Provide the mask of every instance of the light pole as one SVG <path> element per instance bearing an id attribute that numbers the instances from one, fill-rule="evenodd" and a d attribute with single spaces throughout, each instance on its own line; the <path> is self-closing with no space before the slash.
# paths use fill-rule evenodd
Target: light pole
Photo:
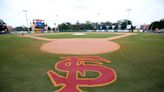
<path id="1" fill-rule="evenodd" d="M 56 13 L 56 27 L 58 32 L 59 32 L 58 21 L 58 15 Z"/>
<path id="2" fill-rule="evenodd" d="M 29 27 L 27 14 L 27 10 L 22 10 L 25 14 L 26 21 L 27 25 L 28 33 L 29 31 Z"/>
<path id="3" fill-rule="evenodd" d="M 99 18 L 100 14 L 98 11 L 97 16 L 97 31 L 99 31 L 99 20 L 100 22 Z"/>
<path id="4" fill-rule="evenodd" d="M 126 25 L 126 29 L 129 29 L 127 27 L 130 14 L 130 12 L 132 9 L 130 9 L 130 8 L 125 10 L 128 12 L 127 17 Z"/>

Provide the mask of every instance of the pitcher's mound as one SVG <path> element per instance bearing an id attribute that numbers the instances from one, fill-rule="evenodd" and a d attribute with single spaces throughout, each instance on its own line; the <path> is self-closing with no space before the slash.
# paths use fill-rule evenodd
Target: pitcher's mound
<path id="1" fill-rule="evenodd" d="M 52 53 L 59 54 L 75 54 L 79 55 L 90 54 L 100 54 L 114 51 L 119 49 L 120 48 L 119 44 L 118 44 L 114 42 L 101 39 L 60 39 L 53 41 L 43 45 L 41 48 L 41 50 Z"/>

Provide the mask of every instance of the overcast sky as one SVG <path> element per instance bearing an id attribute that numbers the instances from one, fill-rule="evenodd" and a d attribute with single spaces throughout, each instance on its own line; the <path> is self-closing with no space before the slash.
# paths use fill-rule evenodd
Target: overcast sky
<path id="1" fill-rule="evenodd" d="M 92 22 L 108 21 L 115 22 L 118 20 L 127 19 L 128 15 L 128 13 L 127 9 L 132 9 L 129 13 L 129 19 L 132 20 L 132 21 L 134 25 L 151 23 L 152 21 L 159 20 L 163 18 L 164 18 L 164 0 L 0 0 L 0 19 L 3 19 L 7 24 L 16 27 L 14 26 L 19 26 L 26 25 L 25 13 L 22 10 L 24 9 L 29 11 L 27 12 L 29 23 L 33 19 L 44 19 L 47 24 L 52 27 L 53 27 L 55 22 L 61 23 L 63 22 L 67 22 L 76 23 L 77 21 L 82 22 L 84 22 L 88 20 Z"/>

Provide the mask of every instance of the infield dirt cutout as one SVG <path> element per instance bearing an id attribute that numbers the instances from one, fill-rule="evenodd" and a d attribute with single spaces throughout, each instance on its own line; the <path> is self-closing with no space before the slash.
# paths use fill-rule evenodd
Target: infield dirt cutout
<path id="1" fill-rule="evenodd" d="M 120 45 L 110 40 L 120 39 L 118 38 L 126 37 L 132 35 L 136 35 L 136 33 L 108 33 L 111 34 L 121 34 L 118 36 L 116 36 L 108 38 L 76 38 L 70 39 L 72 38 L 66 39 L 51 39 L 47 38 L 37 37 L 35 36 L 44 35 L 48 35 L 46 34 L 34 34 L 26 35 L 22 35 L 23 37 L 27 37 L 39 40 L 43 40 L 50 41 L 47 43 L 42 45 L 40 48 L 42 51 L 48 52 L 56 54 L 66 54 L 83 55 L 96 54 L 100 54 L 114 51 L 119 49 L 120 47 Z"/>

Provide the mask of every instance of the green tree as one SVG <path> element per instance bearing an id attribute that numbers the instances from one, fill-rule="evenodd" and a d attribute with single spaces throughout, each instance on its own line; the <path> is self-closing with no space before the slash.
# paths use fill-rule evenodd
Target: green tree
<path id="1" fill-rule="evenodd" d="M 149 28 L 151 30 L 155 30 L 156 28 L 160 29 L 164 28 L 164 19 L 159 20 L 161 21 L 156 21 L 152 22 Z"/>
<path id="2" fill-rule="evenodd" d="M 14 30 L 17 31 L 28 31 L 28 28 L 24 26 L 17 26 L 19 27 L 15 27 Z"/>
<path id="3" fill-rule="evenodd" d="M 160 23 L 161 28 L 164 28 L 164 19 L 162 19 L 161 18 Z"/>
<path id="4" fill-rule="evenodd" d="M 80 26 L 80 24 L 78 20 L 77 23 L 73 25 L 73 30 L 77 30 L 76 31 L 81 29 Z"/>
<path id="5" fill-rule="evenodd" d="M 72 30 L 72 28 L 73 28 L 71 23 L 67 22 L 65 23 L 63 23 L 58 26 L 61 31 L 64 30 Z"/>
<path id="6" fill-rule="evenodd" d="M 150 26 L 151 30 L 155 30 L 156 28 L 160 29 L 161 28 L 160 23 L 159 21 L 156 21 L 152 22 Z"/>

